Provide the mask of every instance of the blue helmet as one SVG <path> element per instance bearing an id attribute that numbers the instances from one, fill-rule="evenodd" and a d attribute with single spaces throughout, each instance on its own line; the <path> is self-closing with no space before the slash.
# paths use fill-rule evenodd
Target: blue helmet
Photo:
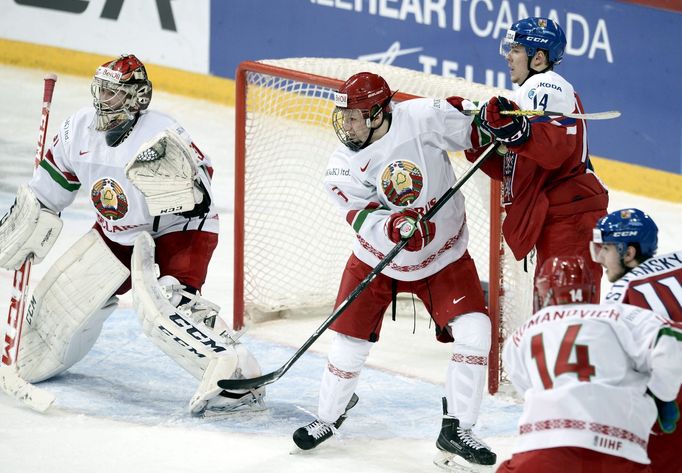
<path id="1" fill-rule="evenodd" d="M 616 244 L 621 257 L 625 254 L 628 244 L 639 243 L 641 257 L 649 258 L 655 255 L 658 243 L 658 229 L 652 218 L 642 211 L 634 208 L 629 208 L 616 211 L 609 214 L 598 221 L 593 231 L 593 242 Z"/>
<path id="2" fill-rule="evenodd" d="M 544 18 L 533 17 L 520 20 L 513 24 L 500 44 L 500 54 L 506 57 L 509 51 L 514 44 L 519 44 L 524 46 L 529 57 L 533 57 L 537 51 L 539 49 L 548 51 L 549 61 L 552 64 L 559 64 L 562 60 L 567 42 L 565 34 L 561 27 L 557 23 L 550 19 Z"/>

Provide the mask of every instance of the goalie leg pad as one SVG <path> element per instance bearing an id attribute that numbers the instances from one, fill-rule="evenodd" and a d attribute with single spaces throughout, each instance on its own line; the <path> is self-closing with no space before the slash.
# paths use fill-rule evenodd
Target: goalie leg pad
<path id="1" fill-rule="evenodd" d="M 33 383 L 50 378 L 68 369 L 85 356 L 95 343 L 104 322 L 117 306 L 118 299 L 113 295 L 118 288 L 128 277 L 129 271 L 113 254 L 96 231 L 92 230 L 73 245 L 48 271 L 36 288 L 30 302 L 22 331 L 17 366 L 20 375 L 26 380 Z"/>
<path id="2" fill-rule="evenodd" d="M 196 295 L 184 293 L 178 308 L 170 302 L 178 299 L 174 289 L 169 293 L 168 288 L 177 287 L 167 275 L 161 278 L 163 285 L 159 283 L 158 267 L 154 261 L 155 243 L 146 231 L 136 239 L 132 257 L 131 272 L 134 305 L 146 335 L 169 357 L 201 382 L 197 391 L 190 402 L 190 411 L 196 415 L 215 404 L 224 393 L 217 385 L 217 380 L 241 376 L 252 377 L 261 375 L 260 367 L 251 353 L 242 345 L 236 342 L 237 337 L 224 327 L 215 329 L 205 323 L 209 320 L 214 320 L 219 308 Z"/>
<path id="3" fill-rule="evenodd" d="M 0 267 L 10 270 L 18 269 L 30 254 L 34 254 L 34 263 L 39 263 L 45 257 L 56 241 L 63 224 L 62 220 L 50 210 L 41 207 L 40 203 L 27 185 L 23 185 L 19 187 L 15 203 L 7 214 L 0 221 Z"/>
<path id="4" fill-rule="evenodd" d="M 458 418 L 463 428 L 471 428 L 476 422 L 480 409 L 487 372 L 488 357 L 491 345 L 491 324 L 488 316 L 478 311 L 457 316 L 449 325 L 455 340 L 452 344 L 452 355 L 447 369 L 446 380 L 446 393 L 448 414 Z"/>

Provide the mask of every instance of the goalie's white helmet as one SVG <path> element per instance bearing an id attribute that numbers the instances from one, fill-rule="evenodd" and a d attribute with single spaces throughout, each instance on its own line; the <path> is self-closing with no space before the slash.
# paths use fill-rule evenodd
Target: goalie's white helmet
<path id="1" fill-rule="evenodd" d="M 96 130 L 107 132 L 107 141 L 109 145 L 115 144 L 132 126 L 137 115 L 148 107 L 152 97 L 152 85 L 148 78 L 144 64 L 135 55 L 129 54 L 107 62 L 98 67 L 91 85 L 91 92 L 94 98 L 93 103 L 96 113 Z"/>

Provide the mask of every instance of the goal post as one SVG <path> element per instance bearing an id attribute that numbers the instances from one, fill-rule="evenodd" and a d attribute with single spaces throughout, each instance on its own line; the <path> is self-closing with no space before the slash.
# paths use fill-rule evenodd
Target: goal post
<path id="1" fill-rule="evenodd" d="M 236 73 L 235 136 L 234 288 L 233 326 L 238 329 L 249 323 L 280 317 L 296 317 L 311 313 L 328 315 L 332 310 L 344 266 L 352 248 L 353 232 L 327 198 L 322 183 L 328 158 L 339 143 L 331 125 L 334 92 L 351 75 L 365 70 L 384 76 L 395 95 L 394 100 L 398 102 L 418 97 L 445 97 L 456 95 L 473 100 L 486 100 L 494 95 L 507 95 L 508 91 L 466 81 L 460 78 L 448 78 L 381 64 L 350 59 L 294 58 L 241 63 Z M 465 196 L 469 233 L 469 250 L 486 290 L 493 329 L 488 386 L 490 393 L 497 392 L 501 374 L 500 347 L 506 333 L 531 314 L 532 279 L 515 260 L 502 240 L 501 229 L 503 214 L 500 183 L 490 180 L 483 172 L 478 172 L 461 188 Z M 451 159 L 458 177 L 471 165 L 460 153 L 452 153 Z"/>

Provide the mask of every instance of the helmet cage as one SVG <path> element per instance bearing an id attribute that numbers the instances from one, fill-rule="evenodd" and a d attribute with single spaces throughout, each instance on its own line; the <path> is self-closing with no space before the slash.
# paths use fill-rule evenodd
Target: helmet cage
<path id="1" fill-rule="evenodd" d="M 543 18 L 528 18 L 519 21 L 512 25 L 500 42 L 500 55 L 506 57 L 515 45 L 521 45 L 525 47 L 527 56 L 531 59 L 539 49 L 547 51 L 549 61 L 550 65 L 559 64 L 562 60 L 567 42 L 566 37 L 561 27 L 551 19 Z"/>
<path id="2" fill-rule="evenodd" d="M 144 66 L 136 57 L 132 56 L 122 56 L 118 59 L 105 64 L 99 67 L 91 84 L 91 93 L 93 97 L 93 105 L 96 111 L 96 130 L 105 131 L 111 130 L 124 123 L 133 120 L 137 114 L 148 107 L 151 99 L 152 91 L 152 85 L 148 79 Z"/>
<path id="3" fill-rule="evenodd" d="M 595 295 L 596 288 L 592 279 L 592 275 L 583 258 L 578 256 L 564 256 L 550 259 L 544 263 L 535 281 L 534 312 L 551 305 L 589 303 Z"/>

